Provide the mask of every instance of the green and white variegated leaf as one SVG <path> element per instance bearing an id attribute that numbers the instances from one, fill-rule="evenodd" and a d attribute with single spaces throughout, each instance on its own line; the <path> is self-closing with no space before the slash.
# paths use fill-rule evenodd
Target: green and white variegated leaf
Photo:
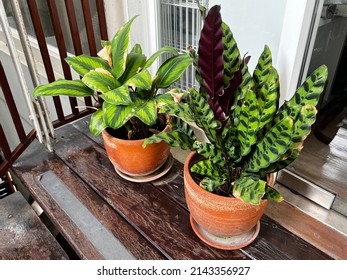
<path id="1" fill-rule="evenodd" d="M 110 71 L 110 68 L 107 61 L 101 58 L 97 57 L 93 57 L 86 55 L 82 54 L 82 55 L 70 57 L 65 58 L 65 60 L 79 75 L 83 77 L 85 74 L 92 70 L 99 68 L 106 69 L 104 70 Z"/>
<path id="2" fill-rule="evenodd" d="M 284 199 L 277 190 L 267 185 L 265 189 L 265 193 L 264 198 L 265 199 L 276 202 L 280 202 Z"/>
<path id="3" fill-rule="evenodd" d="M 167 143 L 171 146 L 175 147 L 179 147 L 185 150 L 192 150 L 194 142 L 197 140 L 193 130 L 188 124 L 177 118 L 173 118 L 171 121 L 171 131 L 165 131 L 155 134 L 150 137 L 145 139 L 143 146 L 152 143 L 157 143 L 161 141 L 165 141 Z"/>
<path id="4" fill-rule="evenodd" d="M 255 179 L 246 175 L 247 176 L 242 176 L 235 180 L 233 188 L 233 195 L 234 197 L 242 199 L 244 202 L 249 203 L 256 205 L 260 203 L 261 198 L 264 196 L 266 187 L 266 182 L 262 180 L 258 179 Z"/>
<path id="5" fill-rule="evenodd" d="M 48 84 L 41 85 L 35 88 L 33 92 L 34 97 L 43 96 L 55 96 L 64 95 L 74 97 L 81 97 L 92 96 L 95 92 L 88 87 L 80 80 L 65 80 L 61 79 Z"/>
<path id="6" fill-rule="evenodd" d="M 190 98 L 190 103 L 189 101 L 191 111 L 194 115 L 194 119 L 197 125 L 204 130 L 205 134 L 212 143 L 215 143 L 217 138 L 217 130 L 221 127 L 221 123 L 215 119 L 214 113 L 213 111 L 202 94 L 198 93 L 194 88 L 190 89 L 190 94 L 188 98 Z"/>
<path id="7" fill-rule="evenodd" d="M 124 83 L 130 79 L 135 75 L 140 72 L 146 60 L 146 56 L 142 54 L 132 53 L 130 53 L 127 55 L 126 66 L 125 70 L 123 74 L 118 80 L 122 83 Z"/>
<path id="8" fill-rule="evenodd" d="M 201 155 L 205 158 L 210 160 L 214 164 L 218 164 L 221 168 L 225 167 L 226 163 L 223 157 L 222 151 L 221 150 L 216 148 L 216 146 L 210 143 L 196 141 L 193 146 L 193 148 L 197 153 Z"/>
<path id="9" fill-rule="evenodd" d="M 169 46 L 165 46 L 163 47 L 152 55 L 146 62 L 143 68 L 145 69 L 151 66 L 156 59 L 161 55 L 166 53 L 170 53 L 176 56 L 178 55 L 178 51 L 173 47 Z"/>
<path id="10" fill-rule="evenodd" d="M 142 100 L 138 100 L 128 105 L 117 105 L 111 104 L 107 102 L 103 102 L 102 108 L 103 110 L 104 122 L 106 126 L 115 129 L 117 129 L 124 125 L 129 119 L 135 116 L 144 118 L 140 119 L 147 124 L 148 123 L 154 124 L 156 120 L 156 116 L 154 117 L 152 112 L 148 115 L 143 117 L 143 113 L 144 114 L 152 108 L 151 104 L 148 104 Z M 144 108 L 147 104 L 149 108 Z M 154 119 L 154 123 L 150 122 Z M 154 110 L 156 115 L 157 110 Z"/>
<path id="11" fill-rule="evenodd" d="M 155 99 L 151 98 L 153 99 L 145 100 L 139 100 L 134 103 L 138 104 L 136 108 L 135 115 L 137 117 L 144 123 L 150 126 L 154 125 L 156 123 L 157 117 L 157 109 Z"/>
<path id="12" fill-rule="evenodd" d="M 205 160 L 201 160 L 191 166 L 190 171 L 197 174 L 210 177 L 217 177 L 221 175 L 221 171 L 213 164 L 211 160 L 207 159 Z"/>
<path id="13" fill-rule="evenodd" d="M 142 54 L 143 52 L 142 53 L 142 48 L 140 44 L 136 43 L 131 50 L 130 53 Z"/>
<path id="14" fill-rule="evenodd" d="M 106 126 L 115 129 L 117 129 L 124 125 L 132 116 L 133 118 L 136 109 L 135 106 L 127 105 L 114 105 L 104 101 L 102 105 L 103 114 L 104 118 L 104 122 Z"/>
<path id="15" fill-rule="evenodd" d="M 89 128 L 92 134 L 96 136 L 100 134 L 106 127 L 105 123 L 104 125 L 103 110 L 101 109 L 99 109 L 91 115 L 90 124 L 89 123 Z"/>
<path id="16" fill-rule="evenodd" d="M 251 147 L 256 143 L 257 139 L 257 132 L 259 129 L 259 108 L 257 102 L 256 96 L 252 89 L 248 87 L 249 88 L 244 88 L 247 92 L 243 101 L 236 129 L 237 129 L 238 144 L 240 142 L 241 156 L 245 156 L 251 151 Z"/>
<path id="17" fill-rule="evenodd" d="M 152 86 L 152 79 L 150 74 L 148 70 L 143 70 L 129 79 L 127 80 L 125 84 L 129 86 L 141 88 L 146 90 L 150 90 Z"/>
<path id="18" fill-rule="evenodd" d="M 169 93 L 165 93 L 163 94 L 159 94 L 155 96 L 155 98 L 157 105 L 158 108 L 162 108 L 161 107 L 166 105 L 167 104 L 171 104 L 175 103 L 174 97 Z"/>
<path id="19" fill-rule="evenodd" d="M 206 177 L 205 176 L 201 182 L 200 181 L 200 186 L 204 189 L 210 192 L 212 192 L 225 184 L 227 177 L 225 174 L 223 174 L 219 176 L 214 178 Z"/>
<path id="20" fill-rule="evenodd" d="M 122 26 L 113 38 L 111 42 L 111 51 L 112 61 L 113 67 L 112 72 L 116 79 L 118 79 L 122 76 L 124 72 L 126 67 L 127 53 L 128 48 L 130 39 L 130 32 L 131 26 L 134 20 L 137 16 L 132 17 L 127 23 Z"/>
<path id="21" fill-rule="evenodd" d="M 249 158 L 246 164 L 246 170 L 252 172 L 258 172 L 259 170 L 267 168 L 271 163 L 278 161 L 283 154 L 286 153 L 290 144 L 293 131 L 293 121 L 289 116 L 279 122 L 268 131 L 264 137 L 256 144 L 255 148 L 251 153 Z"/>
<path id="22" fill-rule="evenodd" d="M 192 63 L 192 59 L 190 58 L 189 54 L 180 54 L 180 55 L 172 57 L 165 61 L 159 68 L 157 72 L 154 80 L 153 83 L 155 83 L 157 88 L 167 88 L 170 86 L 175 82 L 179 80 L 186 69 Z"/>
<path id="23" fill-rule="evenodd" d="M 128 105 L 132 103 L 132 100 L 130 96 L 128 86 L 124 85 L 100 95 L 101 98 L 107 102 L 114 105 Z"/>
<path id="24" fill-rule="evenodd" d="M 120 83 L 114 78 L 112 74 L 107 71 L 104 71 L 96 69 L 98 70 L 93 70 L 84 75 L 82 79 L 83 83 L 93 90 L 100 92 L 105 93 L 116 88 L 120 86 Z"/>
<path id="25" fill-rule="evenodd" d="M 240 53 L 235 40 L 231 31 L 228 25 L 223 22 L 222 24 L 223 36 L 222 40 L 223 40 L 224 49 L 223 53 L 224 65 L 224 88 L 228 87 L 231 79 L 234 75 L 234 72 L 239 69 L 241 60 L 240 55 Z"/>
<path id="26" fill-rule="evenodd" d="M 186 103 L 174 103 L 170 104 L 166 104 L 160 108 L 160 112 L 163 113 L 179 117 L 185 121 L 192 122 L 194 121 L 193 115 L 188 104 Z"/>

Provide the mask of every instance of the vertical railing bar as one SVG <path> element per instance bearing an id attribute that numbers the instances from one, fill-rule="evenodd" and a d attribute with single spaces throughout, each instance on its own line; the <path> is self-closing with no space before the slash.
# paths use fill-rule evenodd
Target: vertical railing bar
<path id="1" fill-rule="evenodd" d="M 92 22 L 92 18 L 90 10 L 89 0 L 81 0 L 82 7 L 84 19 L 86 27 L 87 35 L 88 39 L 88 43 L 90 52 L 90 55 L 95 56 L 97 55 L 96 45 L 94 33 L 94 30 Z"/>
<path id="2" fill-rule="evenodd" d="M 57 44 L 61 62 L 65 78 L 71 80 L 72 78 L 71 71 L 69 66 L 65 61 L 66 56 L 67 58 L 67 51 L 65 46 L 65 42 L 63 34 L 61 27 L 59 16 L 56 5 L 55 0 L 47 0 L 49 10 L 52 22 Z M 74 97 L 69 97 L 70 105 L 72 112 L 72 113 L 77 115 L 79 111 L 77 107 L 77 99 Z"/>
<path id="3" fill-rule="evenodd" d="M 26 101 L 30 112 L 30 115 L 34 124 L 35 129 L 39 132 L 38 134 L 38 138 L 41 143 L 43 143 L 42 134 L 35 111 L 29 92 L 25 79 L 25 77 L 21 65 L 17 51 L 10 28 L 2 0 L 0 3 L 0 19 L 3 31 L 7 40 L 8 46 L 14 66 L 19 79 L 19 82 L 23 92 Z"/>
<path id="4" fill-rule="evenodd" d="M 108 36 L 107 29 L 105 13 L 104 2 L 103 0 L 96 0 L 96 5 L 98 16 L 99 24 L 101 39 L 104 40 L 108 40 Z"/>
<path id="5" fill-rule="evenodd" d="M 34 87 L 38 86 L 40 84 L 38 71 L 37 68 L 29 40 L 25 27 L 24 21 L 22 15 L 18 1 L 19 0 L 11 0 L 12 12 L 14 16 L 22 47 L 24 52 L 31 77 Z M 47 148 L 51 151 L 53 150 L 49 135 L 49 131 L 54 139 L 55 137 L 55 133 L 47 106 L 45 100 L 42 98 L 37 98 L 38 101 L 34 103 L 36 107 L 38 113 L 40 117 L 39 119 L 40 123 L 45 135 L 46 143 Z"/>
<path id="6" fill-rule="evenodd" d="M 72 39 L 75 53 L 75 55 L 81 55 L 83 52 L 81 42 L 75 11 L 74 5 L 73 1 L 67 0 L 65 0 L 65 6 L 68 18 L 70 29 Z M 84 98 L 86 106 L 92 106 L 92 101 L 91 97 L 86 97 Z"/>
<path id="7" fill-rule="evenodd" d="M 36 36 L 39 46 L 40 51 L 46 72 L 47 76 L 48 82 L 52 82 L 55 81 L 54 73 L 53 69 L 48 50 L 46 41 L 41 22 L 40 17 L 36 3 L 36 0 L 29 0 L 27 1 L 30 13 Z M 53 100 L 58 118 L 60 121 L 64 121 L 64 115 L 62 107 L 60 98 L 54 95 Z"/>
<path id="8" fill-rule="evenodd" d="M 10 159 L 12 155 L 10 147 L 9 147 L 7 139 L 1 124 L 0 125 L 0 146 L 4 155 L 5 159 L 8 160 Z"/>
<path id="9" fill-rule="evenodd" d="M 7 105 L 16 129 L 17 134 L 21 143 L 25 142 L 26 138 L 26 134 L 23 126 L 13 97 L 11 91 L 10 86 L 9 86 L 5 72 L 3 68 L 2 62 L 0 60 L 0 85 L 4 95 Z"/>

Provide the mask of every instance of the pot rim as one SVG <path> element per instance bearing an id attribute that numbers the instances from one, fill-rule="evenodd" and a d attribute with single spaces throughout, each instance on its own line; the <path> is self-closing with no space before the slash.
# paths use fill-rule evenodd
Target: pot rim
<path id="1" fill-rule="evenodd" d="M 104 136 L 112 138 L 117 139 L 118 142 L 123 143 L 128 143 L 130 142 L 135 145 L 139 145 L 143 143 L 146 138 L 138 139 L 124 139 L 113 136 L 109 133 L 108 134 L 107 128 L 110 128 L 108 127 L 104 129 L 103 129 L 102 133 Z M 168 131 L 169 127 L 169 125 L 166 125 L 164 129 L 160 132 Z M 149 144 L 147 145 L 158 144 L 163 142 L 167 143 L 166 142 L 162 140 L 161 142 Z"/>
<path id="2" fill-rule="evenodd" d="M 198 153 L 194 151 L 192 151 L 187 157 L 184 163 L 184 169 L 185 177 L 190 181 L 195 183 L 190 185 L 194 190 L 199 191 L 210 197 L 210 199 L 218 199 L 221 201 L 228 201 L 231 199 L 247 204 L 249 204 L 240 199 L 233 196 L 228 197 L 215 194 L 208 191 L 199 186 L 193 179 L 191 175 L 190 168 L 190 164 L 192 160 Z M 275 185 L 274 184 L 274 176 L 273 172 L 268 174 L 267 184 L 271 186 Z M 262 203 L 267 201 L 267 199 L 261 199 L 259 205 Z"/>

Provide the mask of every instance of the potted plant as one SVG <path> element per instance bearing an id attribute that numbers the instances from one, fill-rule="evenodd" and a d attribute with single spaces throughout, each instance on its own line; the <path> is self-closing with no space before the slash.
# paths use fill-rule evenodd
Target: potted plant
<path id="1" fill-rule="evenodd" d="M 164 142 L 142 147 L 143 139 L 166 128 L 167 119 L 164 114 L 158 114 L 158 110 L 161 105 L 167 103 L 174 103 L 176 89 L 166 93 L 160 93 L 160 89 L 166 89 L 178 80 L 192 61 L 189 54 L 179 54 L 173 47 L 164 47 L 148 58 L 143 54 L 141 46 L 137 44 L 128 52 L 131 26 L 136 17 L 134 17 L 120 28 L 111 41 L 102 41 L 103 49 L 98 53 L 98 57 L 92 57 L 84 54 L 66 58 L 66 62 L 83 78 L 76 80 L 58 80 L 48 84 L 41 85 L 35 88 L 33 93 L 34 97 L 64 95 L 68 96 L 81 97 L 92 96 L 96 102 L 95 112 L 91 115 L 90 128 L 91 133 L 95 135 L 102 133 L 107 153 L 117 172 L 129 179 L 140 177 L 145 179 L 164 164 L 170 154 L 170 146 Z M 158 57 L 166 52 L 172 55 L 160 65 L 154 77 L 150 73 L 149 68 Z"/>
<path id="2" fill-rule="evenodd" d="M 197 53 L 191 48 L 190 53 L 196 68 L 196 78 L 199 84 L 199 92 L 193 88 L 183 95 L 182 102 L 164 105 L 159 112 L 171 114 L 170 130 L 152 136 L 145 140 L 144 145 L 164 140 L 171 145 L 192 150 L 184 165 L 184 183 L 186 200 L 190 211 L 192 228 L 203 241 L 215 247 L 225 249 L 234 249 L 241 248 L 251 243 L 256 237 L 259 231 L 259 220 L 264 212 L 268 200 L 281 201 L 283 197 L 272 187 L 274 180 L 273 173 L 282 169 L 298 157 L 304 140 L 310 132 L 311 126 L 314 122 L 317 111 L 315 107 L 327 79 L 327 69 L 324 65 L 315 70 L 296 91 L 293 97 L 279 108 L 279 76 L 272 64 L 270 48 L 266 45 L 251 76 L 248 70 L 249 55 L 241 58 L 236 42 L 228 25 L 221 21 L 220 6 L 215 5 L 209 10 L 204 22 Z M 199 141 L 190 125 L 193 121 L 205 134 L 207 141 Z"/>

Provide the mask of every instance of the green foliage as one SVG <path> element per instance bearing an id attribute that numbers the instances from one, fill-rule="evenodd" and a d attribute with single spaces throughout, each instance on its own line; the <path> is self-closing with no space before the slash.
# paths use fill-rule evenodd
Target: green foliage
<path id="1" fill-rule="evenodd" d="M 165 46 L 148 58 L 142 52 L 140 44 L 135 44 L 132 49 L 128 52 L 130 41 L 130 30 L 136 16 L 122 26 L 111 41 L 102 41 L 104 48 L 98 53 L 98 57 L 92 57 L 84 54 L 66 58 L 66 62 L 81 76 L 82 80 L 58 80 L 51 83 L 39 86 L 33 92 L 34 97 L 66 95 L 77 97 L 92 96 L 96 102 L 96 112 L 91 115 L 90 130 L 94 135 L 98 135 L 107 127 L 114 129 L 125 127 L 128 131 L 127 136 L 131 135 L 133 139 L 149 137 L 149 128 L 157 123 L 158 109 L 165 104 L 175 103 L 175 95 L 182 93 L 171 92 L 166 94 L 160 94 L 158 90 L 167 88 L 179 80 L 186 69 L 193 61 L 189 54 L 179 54 L 174 48 Z M 148 69 L 163 54 L 171 54 L 158 68 L 153 78 Z M 100 97 L 103 102 L 99 103 Z"/>
<path id="2" fill-rule="evenodd" d="M 316 105 L 324 88 L 327 77 L 327 67 L 323 65 L 316 69 L 296 91 L 291 99 L 287 101 L 279 108 L 279 76 L 272 64 L 272 56 L 269 47 L 265 46 L 252 76 L 249 72 L 247 65 L 249 57 L 241 58 L 236 42 L 228 26 L 220 21 L 220 8 L 214 6 L 210 10 L 205 20 L 201 35 L 203 39 L 199 45 L 198 52 L 190 48 L 190 54 L 196 68 L 196 79 L 200 86 L 199 90 L 192 89 L 184 95 L 181 103 L 172 103 L 162 107 L 160 111 L 171 115 L 173 124 L 171 130 L 157 134 L 149 138 L 146 143 L 163 140 L 172 145 L 177 146 L 197 152 L 202 159 L 190 166 L 192 172 L 201 179 L 200 186 L 209 191 L 222 195 L 237 197 L 248 203 L 257 204 L 263 199 L 281 201 L 282 197 L 275 189 L 267 185 L 267 175 L 285 167 L 298 157 L 303 146 L 303 142 L 309 133 L 317 113 Z M 204 133 L 209 142 L 203 143 L 198 141 L 190 125 L 193 121 Z M 224 84 L 222 95 L 217 95 L 211 89 L 219 89 L 215 85 Z M 224 71 L 209 70 L 207 66 L 219 68 L 223 65 Z M 218 40 L 222 31 L 223 37 Z M 223 52 L 220 51 L 223 43 Z"/>

